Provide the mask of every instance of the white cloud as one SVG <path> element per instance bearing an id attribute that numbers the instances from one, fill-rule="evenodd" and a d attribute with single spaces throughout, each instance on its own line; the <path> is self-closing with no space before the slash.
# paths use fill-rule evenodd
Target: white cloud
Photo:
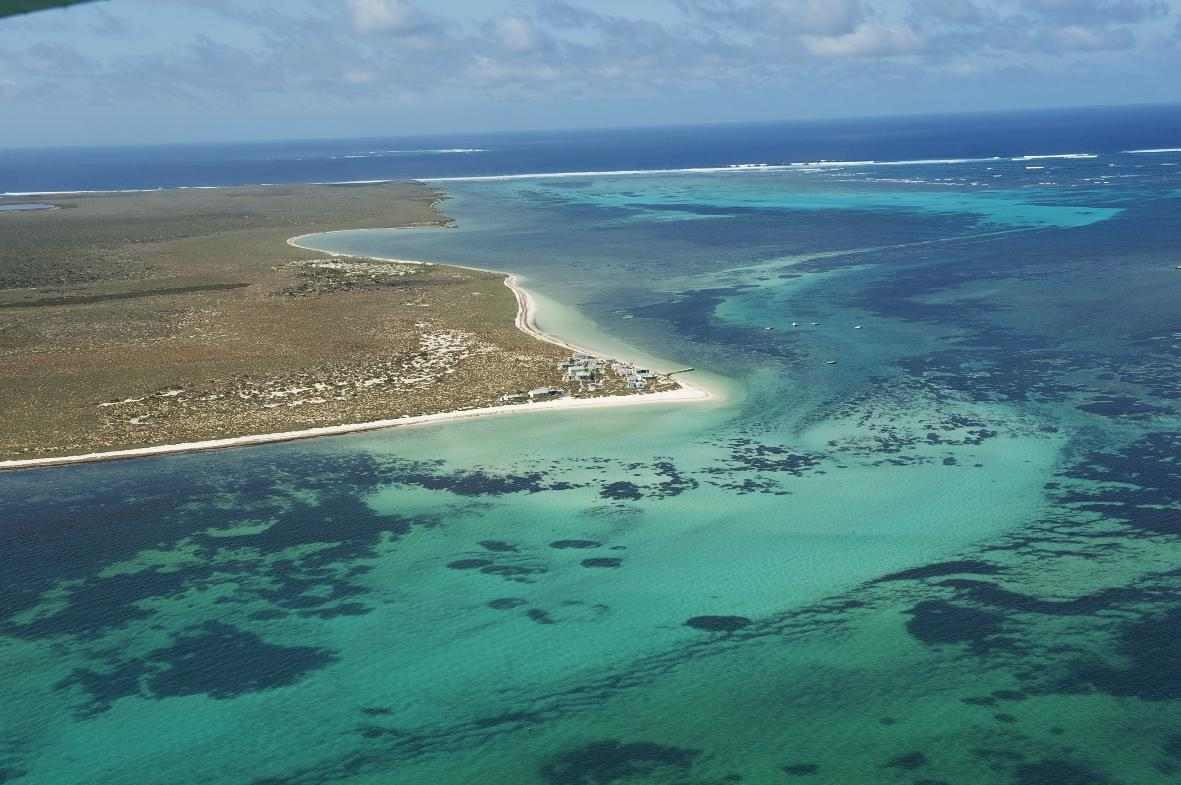
<path id="1" fill-rule="evenodd" d="M 73 47 L 55 43 L 38 43 L 16 56 L 16 63 L 25 73 L 36 76 L 53 78 L 68 77 L 82 73 L 91 67 L 90 60 Z"/>
<path id="2" fill-rule="evenodd" d="M 867 22 L 850 33 L 836 36 L 804 36 L 802 40 L 808 51 L 814 55 L 822 57 L 860 57 L 864 58 L 914 55 L 922 52 L 927 44 L 925 38 L 910 27 L 902 25 L 882 25 Z"/>
<path id="3" fill-rule="evenodd" d="M 486 33 L 505 49 L 515 52 L 526 52 L 534 50 L 540 47 L 544 38 L 542 34 L 534 24 L 528 20 L 520 17 L 501 17 L 487 23 L 484 28 Z"/>
<path id="4" fill-rule="evenodd" d="M 987 11 L 970 0 L 915 0 L 912 4 L 913 10 L 923 19 L 934 19 L 946 23 L 956 25 L 976 26 L 984 23 L 993 15 L 991 11 Z"/>
<path id="5" fill-rule="evenodd" d="M 1126 28 L 1088 28 L 1077 24 L 1050 29 L 1044 32 L 1043 38 L 1056 49 L 1063 50 L 1100 51 L 1105 50 L 1126 49 L 1134 46 L 1135 38 L 1131 31 Z"/>
<path id="6" fill-rule="evenodd" d="M 399 34 L 416 32 L 424 26 L 426 19 L 422 12 L 406 0 L 342 0 L 354 29 L 364 33 L 390 33 Z"/>
<path id="7" fill-rule="evenodd" d="M 11 80 L 0 79 L 0 98 L 9 99 L 16 99 L 22 97 L 23 92 L 18 83 Z"/>
<path id="8" fill-rule="evenodd" d="M 1035 12 L 1074 21 L 1104 21 L 1120 23 L 1138 23 L 1148 19 L 1168 16 L 1170 9 L 1167 3 L 1161 0 L 1074 0 L 1025 0 L 1026 7 Z"/>
<path id="9" fill-rule="evenodd" d="M 764 9 L 768 22 L 774 26 L 779 27 L 792 34 L 809 34 L 827 36 L 844 34 L 853 31 L 865 16 L 859 0 L 765 0 Z"/>
<path id="10" fill-rule="evenodd" d="M 463 80 L 482 84 L 497 83 L 528 83 L 551 82 L 561 78 L 561 73 L 552 66 L 506 62 L 487 56 L 476 56 L 469 63 L 463 75 Z"/>

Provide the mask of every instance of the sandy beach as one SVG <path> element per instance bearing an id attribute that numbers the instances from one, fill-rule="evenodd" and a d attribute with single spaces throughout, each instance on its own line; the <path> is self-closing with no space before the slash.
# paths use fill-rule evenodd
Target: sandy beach
<path id="1" fill-rule="evenodd" d="M 81 463 L 175 454 L 281 442 L 467 419 L 502 414 L 644 405 L 680 402 L 701 402 L 719 398 L 716 393 L 678 378 L 679 389 L 659 392 L 584 398 L 570 398 L 468 409 L 392 419 L 320 427 L 298 430 L 66 456 L 0 461 L 0 471 L 38 468 Z M 602 352 L 560 340 L 541 331 L 536 324 L 537 305 L 530 293 L 520 285 L 515 276 L 498 271 L 469 267 L 467 269 L 506 275 L 504 283 L 515 295 L 518 308 L 515 323 L 518 329 L 540 340 L 566 348 L 601 356 Z M 326 252 L 299 243 L 304 238 L 333 232 L 295 236 L 287 241 L 292 246 L 321 253 Z M 406 264 L 428 264 L 422 261 L 369 257 L 385 261 Z"/>

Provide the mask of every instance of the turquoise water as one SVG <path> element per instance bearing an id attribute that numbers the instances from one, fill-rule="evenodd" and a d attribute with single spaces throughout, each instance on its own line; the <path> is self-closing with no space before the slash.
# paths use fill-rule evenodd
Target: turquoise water
<path id="1" fill-rule="evenodd" d="M 996 185 L 988 162 L 874 171 L 856 169 L 447 182 L 456 228 L 339 233 L 318 239 L 327 249 L 511 270 L 541 296 L 540 326 L 558 335 L 668 368 L 692 365 L 715 401 L 569 413 L 535 413 L 232 451 L 0 476 L 8 564 L 0 642 L 1 780 L 25 783 L 693 783 L 1132 785 L 1175 782 L 1181 771 L 1181 662 L 1175 654 L 1181 497 L 1177 240 L 1181 226 L 1175 176 L 1096 181 L 1112 170 L 1103 159 L 1053 163 L 1050 174 L 1010 163 Z"/>

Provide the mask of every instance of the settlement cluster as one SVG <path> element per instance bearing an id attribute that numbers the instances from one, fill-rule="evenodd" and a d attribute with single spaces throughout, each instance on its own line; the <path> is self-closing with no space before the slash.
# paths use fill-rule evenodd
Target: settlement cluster
<path id="1" fill-rule="evenodd" d="M 602 388 L 604 380 L 609 372 L 625 379 L 627 387 L 632 390 L 644 390 L 655 376 L 651 369 L 611 358 L 596 357 L 585 352 L 575 351 L 568 360 L 559 364 L 558 369 L 564 372 L 566 381 L 578 384 L 579 392 L 596 392 Z M 544 387 L 502 396 L 501 401 L 512 402 L 566 397 L 570 394 L 570 390 L 554 387 Z"/>

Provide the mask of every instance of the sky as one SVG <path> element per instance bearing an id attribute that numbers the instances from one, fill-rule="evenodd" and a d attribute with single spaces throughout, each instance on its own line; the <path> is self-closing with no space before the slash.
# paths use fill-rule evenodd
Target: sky
<path id="1" fill-rule="evenodd" d="M 0 20 L 0 147 L 338 137 L 778 120 L 1181 101 L 1181 0 L 430 0 L 107 0 Z"/>

